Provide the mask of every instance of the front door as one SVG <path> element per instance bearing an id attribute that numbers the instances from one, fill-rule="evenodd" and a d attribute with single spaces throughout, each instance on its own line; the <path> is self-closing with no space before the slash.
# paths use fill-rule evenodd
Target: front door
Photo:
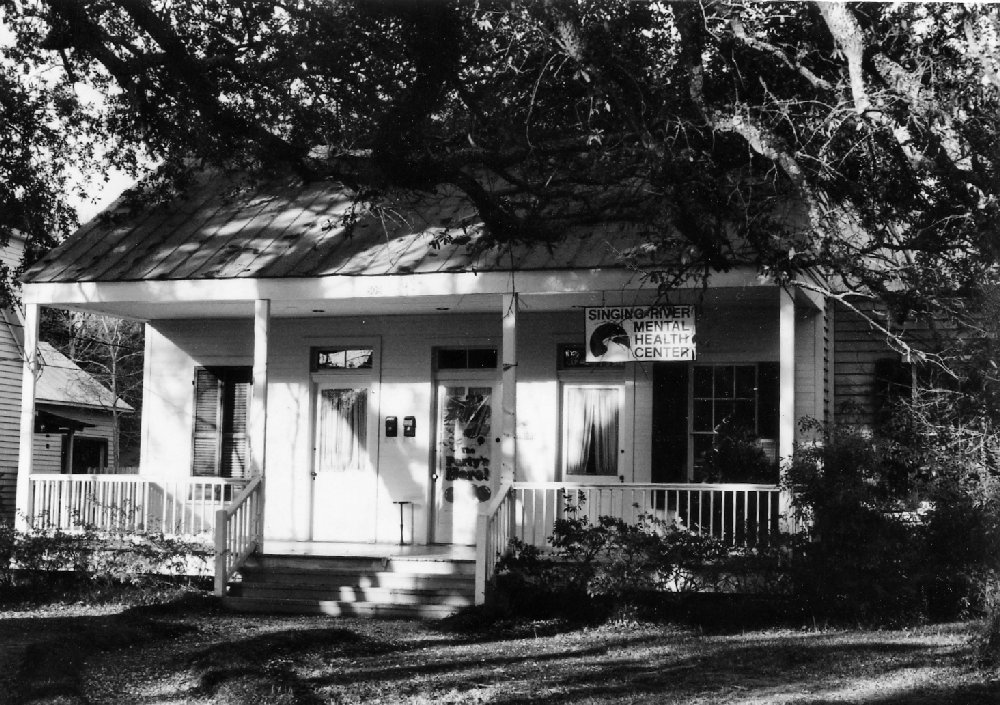
<path id="1" fill-rule="evenodd" d="M 315 447 L 313 478 L 312 538 L 316 541 L 371 542 L 375 541 L 377 480 L 377 465 L 374 454 L 378 438 L 373 389 L 371 385 L 352 380 L 317 384 Z"/>
<path id="2" fill-rule="evenodd" d="M 437 389 L 438 411 L 436 461 L 432 484 L 435 503 L 434 542 L 467 545 L 475 545 L 477 516 L 480 505 L 491 498 L 494 473 L 500 469 L 491 467 L 492 451 L 495 444 L 492 427 L 492 404 L 496 394 L 492 385 L 481 383 L 441 382 Z"/>

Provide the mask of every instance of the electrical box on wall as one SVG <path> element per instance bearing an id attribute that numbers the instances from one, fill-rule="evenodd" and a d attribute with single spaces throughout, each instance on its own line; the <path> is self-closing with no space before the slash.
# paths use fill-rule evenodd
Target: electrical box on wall
<path id="1" fill-rule="evenodd" d="M 415 416 L 405 416 L 403 422 L 403 433 L 404 437 L 414 437 L 415 435 L 416 427 Z"/>
<path id="2" fill-rule="evenodd" d="M 397 416 L 387 416 L 385 419 L 385 437 L 397 437 Z"/>

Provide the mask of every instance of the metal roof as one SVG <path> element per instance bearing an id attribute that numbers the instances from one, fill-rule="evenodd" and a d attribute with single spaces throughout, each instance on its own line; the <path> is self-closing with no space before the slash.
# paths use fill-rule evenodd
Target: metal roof
<path id="1" fill-rule="evenodd" d="M 441 190 L 433 194 L 398 193 L 375 209 L 357 208 L 351 190 L 329 182 L 306 183 L 290 177 L 248 187 L 222 175 L 206 173 L 184 198 L 131 215 L 116 214 L 114 205 L 32 266 L 23 277 L 25 283 L 235 279 L 242 278 L 302 278 L 466 272 L 625 268 L 621 253 L 633 250 L 641 254 L 638 265 L 652 264 L 657 253 L 650 246 L 652 232 L 639 226 L 612 222 L 570 229 L 554 242 L 493 247 L 473 206 L 457 191 Z"/>
<path id="2" fill-rule="evenodd" d="M 47 342 L 39 342 L 38 349 L 41 360 L 41 371 L 36 386 L 35 398 L 36 402 L 81 407 L 91 407 L 109 412 L 113 409 L 124 412 L 134 412 L 133 407 L 117 397 L 106 387 Z"/>

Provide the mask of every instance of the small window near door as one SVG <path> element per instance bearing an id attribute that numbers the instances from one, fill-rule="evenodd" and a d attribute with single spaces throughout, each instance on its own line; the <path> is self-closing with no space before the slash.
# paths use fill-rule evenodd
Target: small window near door
<path id="1" fill-rule="evenodd" d="M 368 431 L 368 388 L 323 388 L 319 390 L 318 431 L 318 472 L 360 471 L 368 468 L 369 463 L 367 439 Z"/>
<path id="2" fill-rule="evenodd" d="M 620 422 L 623 391 L 621 385 L 578 385 L 566 384 L 564 389 L 563 425 L 564 435 L 564 471 L 566 475 L 614 476 L 618 474 L 618 467 Z"/>

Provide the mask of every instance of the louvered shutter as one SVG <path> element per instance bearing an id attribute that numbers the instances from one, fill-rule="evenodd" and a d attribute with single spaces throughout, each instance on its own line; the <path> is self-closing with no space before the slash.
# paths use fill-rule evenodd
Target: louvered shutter
<path id="1" fill-rule="evenodd" d="M 248 431 L 248 414 L 251 383 L 251 371 L 247 369 L 233 369 L 228 371 L 223 387 L 222 426 L 220 473 L 221 477 L 244 478 L 247 474 L 247 461 L 249 440 Z"/>
<path id="2" fill-rule="evenodd" d="M 217 474 L 220 443 L 221 380 L 213 371 L 199 367 L 195 372 L 195 384 L 193 450 L 192 475 L 197 476 L 213 476 Z"/>

